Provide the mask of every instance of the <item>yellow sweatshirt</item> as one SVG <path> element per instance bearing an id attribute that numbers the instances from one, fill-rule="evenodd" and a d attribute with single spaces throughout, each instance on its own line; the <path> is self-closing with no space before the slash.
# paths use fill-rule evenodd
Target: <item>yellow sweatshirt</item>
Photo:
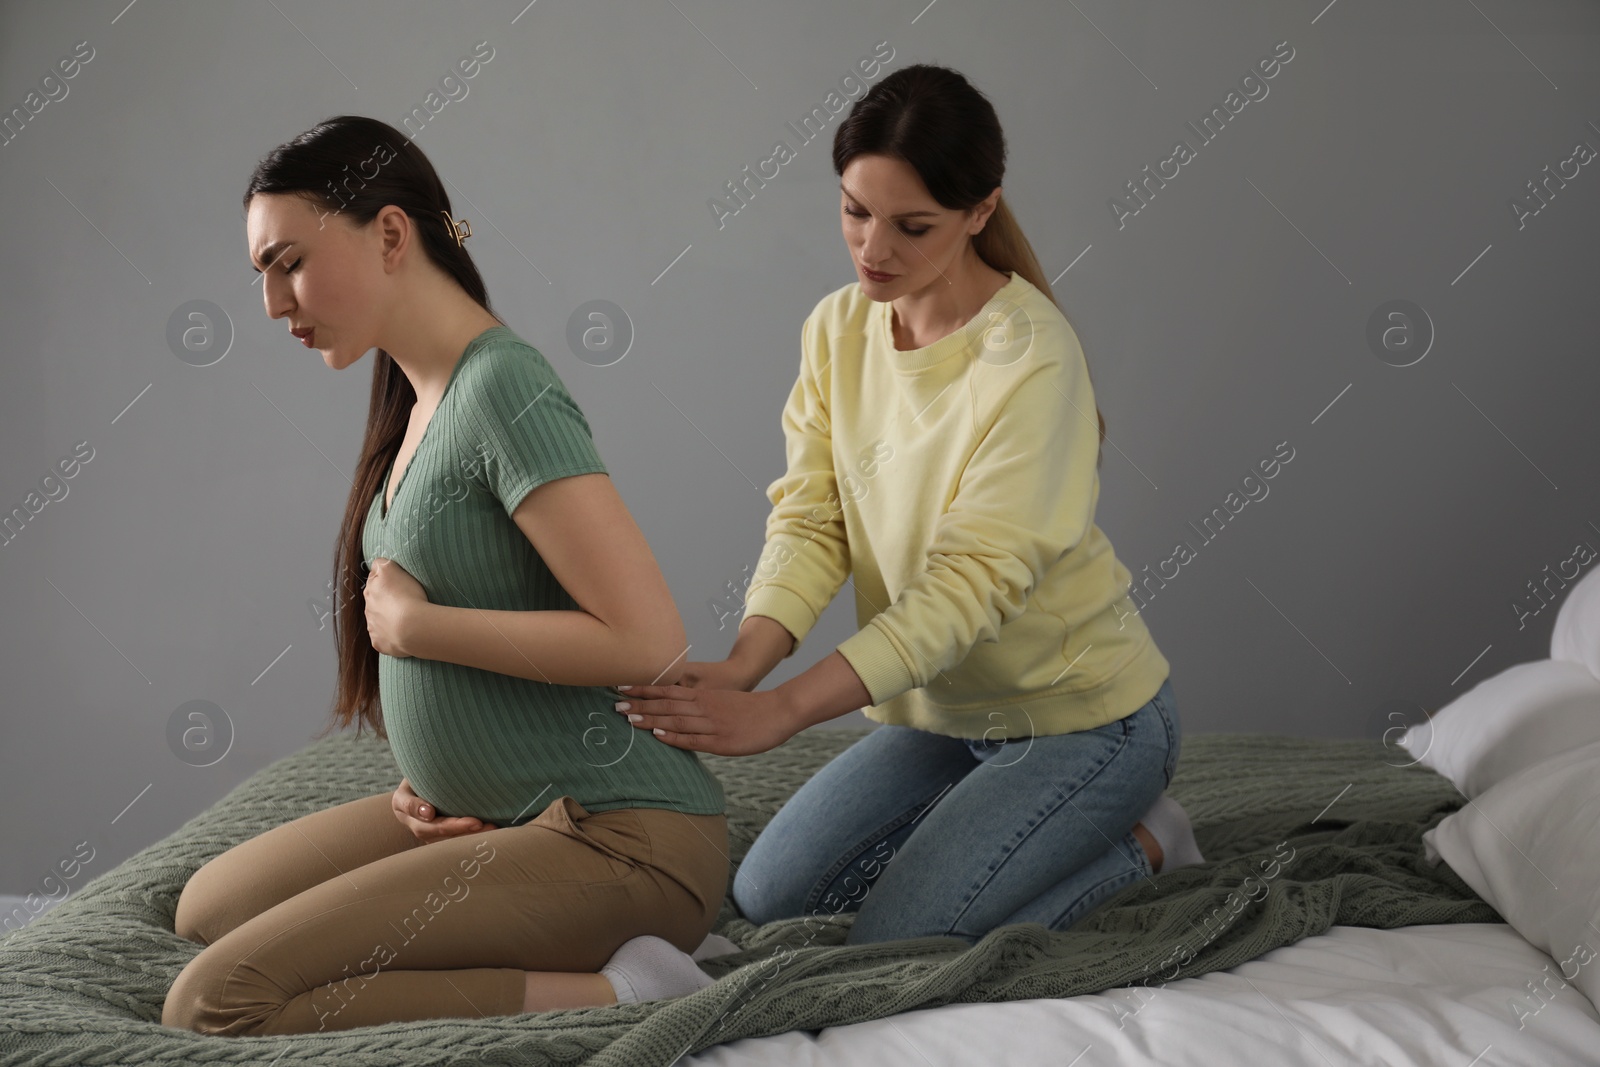
<path id="1" fill-rule="evenodd" d="M 1170 669 L 1126 592 L 1132 578 L 1093 519 L 1099 492 L 1096 408 L 1084 354 L 1075 332 L 1053 302 L 1017 272 L 966 327 L 920 349 L 894 348 L 888 303 L 871 301 L 854 282 L 822 298 L 803 324 L 801 369 L 782 413 L 788 470 L 765 491 L 772 502 L 764 550 L 746 592 L 745 614 L 772 617 L 796 638 L 796 650 L 847 577 L 852 578 L 859 631 L 838 646 L 871 694 L 868 718 L 965 738 L 1042 736 L 1090 729 L 1127 716 L 1153 698 Z"/>

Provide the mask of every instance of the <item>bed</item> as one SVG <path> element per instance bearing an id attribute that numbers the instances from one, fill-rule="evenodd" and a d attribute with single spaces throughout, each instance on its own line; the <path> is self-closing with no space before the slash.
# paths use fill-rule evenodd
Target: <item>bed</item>
<path id="1" fill-rule="evenodd" d="M 1600 1015 L 1580 992 L 1560 992 L 1523 1028 L 1507 1008 L 1508 1002 L 1531 999 L 1524 983 L 1551 961 L 1504 923 L 1468 923 L 1418 926 L 1389 930 L 1339 925 L 1235 967 L 1169 983 L 1157 993 L 1124 988 L 1060 999 L 948 1005 L 840 1027 L 734 1041 L 682 1059 L 682 1067 L 753 1067 L 757 1064 L 899 1067 L 977 1063 L 1051 1064 L 1057 1067 L 1202 1067 L 1260 1064 L 1301 1067 L 1353 1064 L 1558 1067 L 1600 1062 Z"/>
<path id="2" fill-rule="evenodd" d="M 1207 861 L 1127 888 L 1065 933 L 1028 923 L 994 931 L 975 947 L 947 937 L 847 947 L 848 913 L 752 926 L 726 900 L 716 928 L 742 951 L 701 961 L 715 984 L 677 1000 L 527 1015 L 396 1024 L 312 1036 L 217 1038 L 160 1026 L 163 999 L 182 966 L 201 949 L 172 932 L 176 900 L 190 873 L 225 848 L 300 814 L 393 787 L 400 776 L 385 742 L 346 734 L 315 742 L 259 771 L 179 829 L 99 877 L 0 945 L 0 1055 L 9 1063 L 434 1063 L 438 1062 L 652 1064 L 1041 1062 L 1086 1064 L 1272 1062 L 1470 1063 L 1492 1044 L 1482 1063 L 1591 1064 L 1600 1045 L 1600 1015 L 1575 989 L 1555 998 L 1521 1029 L 1503 1003 L 1548 961 L 1445 863 L 1429 864 L 1422 836 L 1465 803 L 1452 781 L 1425 765 L 1403 765 L 1391 743 L 1231 734 L 1190 736 L 1170 791 L 1188 808 Z M 734 866 L 772 813 L 817 768 L 861 734 L 854 729 L 807 730 L 773 752 L 735 760 L 703 755 L 728 795 Z"/>

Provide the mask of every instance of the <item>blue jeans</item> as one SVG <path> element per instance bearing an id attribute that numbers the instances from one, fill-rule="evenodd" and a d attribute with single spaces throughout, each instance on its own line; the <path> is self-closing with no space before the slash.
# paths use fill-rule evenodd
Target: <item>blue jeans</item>
<path id="1" fill-rule="evenodd" d="M 1153 873 L 1150 862 L 1132 829 L 1173 778 L 1180 750 L 1180 729 L 1170 678 L 1150 701 L 1124 718 L 1087 731 L 1005 740 L 963 739 L 898 725 L 880 726 L 825 765 L 786 802 L 756 840 L 734 876 L 732 895 L 741 914 L 752 923 L 847 911 L 856 913 L 846 943 L 857 944 L 931 936 L 956 936 L 974 943 L 995 927 L 1032 921 L 1062 931 L 1120 889 Z"/>

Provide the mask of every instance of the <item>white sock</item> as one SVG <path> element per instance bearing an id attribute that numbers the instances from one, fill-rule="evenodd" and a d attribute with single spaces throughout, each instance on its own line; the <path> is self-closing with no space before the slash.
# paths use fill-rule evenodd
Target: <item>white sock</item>
<path id="1" fill-rule="evenodd" d="M 730 939 L 710 932 L 699 947 L 691 954 L 691 958 L 697 961 L 742 951 L 741 947 Z"/>
<path id="2" fill-rule="evenodd" d="M 663 939 L 652 935 L 641 935 L 624 943 L 600 971 L 612 984 L 618 1003 L 632 1003 L 681 996 L 711 985 L 714 980 L 700 969 L 691 957 Z"/>
<path id="3" fill-rule="evenodd" d="M 1157 873 L 1163 873 L 1176 868 L 1205 862 L 1194 837 L 1190 821 L 1184 808 L 1167 794 L 1163 792 L 1140 820 L 1148 832 L 1155 838 L 1163 853 L 1162 864 Z"/>

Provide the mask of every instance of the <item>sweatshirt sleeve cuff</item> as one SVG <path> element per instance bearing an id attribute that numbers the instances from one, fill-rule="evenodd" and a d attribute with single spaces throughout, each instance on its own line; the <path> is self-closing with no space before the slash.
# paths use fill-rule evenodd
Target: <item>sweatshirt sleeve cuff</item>
<path id="1" fill-rule="evenodd" d="M 871 619 L 867 625 L 841 643 L 837 649 L 859 676 L 871 696 L 874 705 L 880 705 L 892 698 L 915 687 L 916 681 L 887 633 Z"/>
<path id="2" fill-rule="evenodd" d="M 794 654 L 818 618 L 799 595 L 784 587 L 768 584 L 746 592 L 744 616 L 759 615 L 773 619 L 783 626 L 795 639 L 794 647 L 786 656 Z"/>

